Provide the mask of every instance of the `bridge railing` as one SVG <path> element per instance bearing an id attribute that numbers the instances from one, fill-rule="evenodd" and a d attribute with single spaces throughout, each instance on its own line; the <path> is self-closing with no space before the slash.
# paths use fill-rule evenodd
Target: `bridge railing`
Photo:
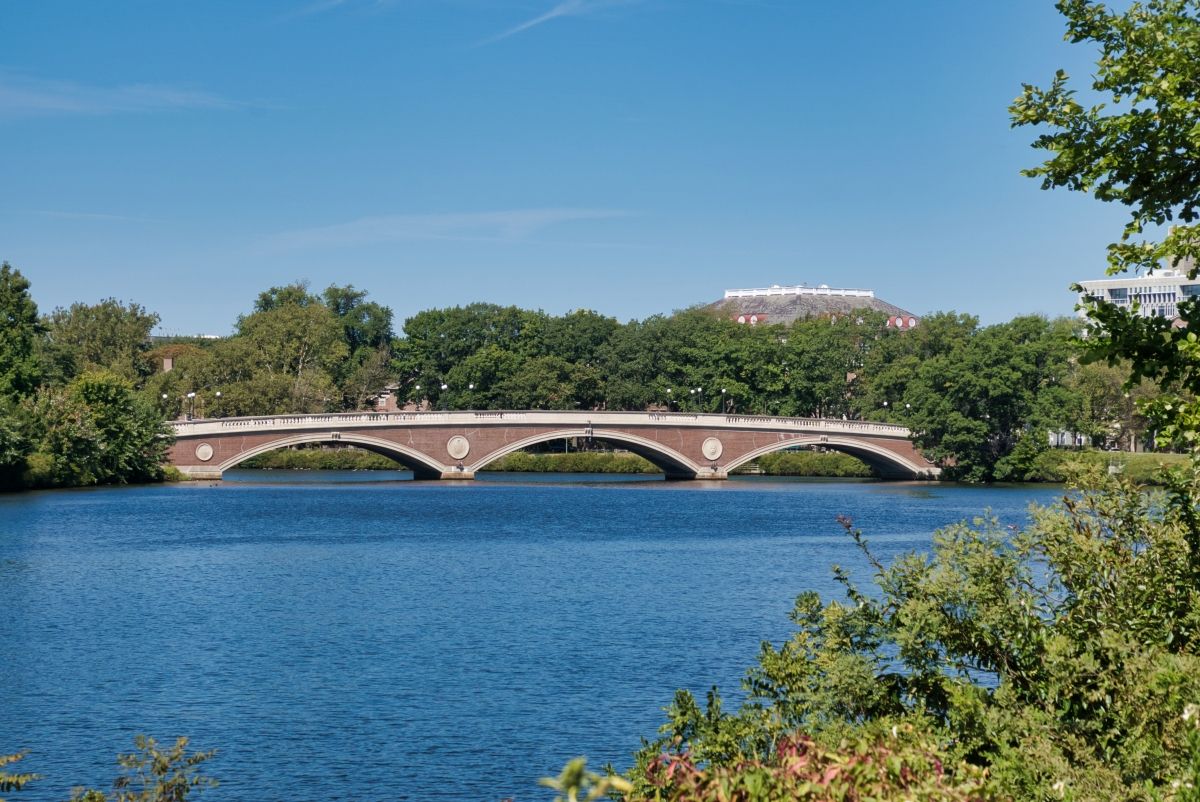
<path id="1" fill-rule="evenodd" d="M 740 429 L 785 429 L 907 438 L 910 431 L 905 427 L 888 423 L 821 418 L 808 418 L 701 413 L 526 410 L 486 410 L 479 411 L 364 412 L 242 417 L 177 421 L 172 424 L 177 436 L 210 435 L 278 429 L 388 426 L 386 425 L 485 424 L 514 423 L 579 426 L 614 425 L 662 425 Z"/>

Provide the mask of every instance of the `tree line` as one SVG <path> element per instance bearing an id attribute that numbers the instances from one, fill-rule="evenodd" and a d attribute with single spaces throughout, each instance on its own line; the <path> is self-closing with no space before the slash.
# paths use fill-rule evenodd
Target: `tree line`
<path id="1" fill-rule="evenodd" d="M 228 338 L 151 338 L 159 317 L 136 303 L 107 299 L 39 315 L 26 278 L 5 264 L 1 302 L 11 321 L 0 344 L 0 423 L 4 484 L 56 485 L 138 481 L 160 477 L 166 419 L 349 411 L 373 408 L 381 393 L 393 394 L 401 406 L 419 409 L 559 409 L 654 410 L 879 420 L 907 425 L 924 453 L 944 466 L 946 477 L 970 481 L 1031 480 L 1053 434 L 1092 446 L 1130 448 L 1154 435 L 1136 402 L 1158 394 L 1151 382 L 1125 387 L 1126 366 L 1079 363 L 1078 320 L 1025 316 L 987 327 L 966 313 L 931 313 L 912 331 L 890 329 L 881 313 L 799 320 L 791 324 L 744 326 L 702 307 L 625 322 L 584 309 L 561 315 L 485 303 L 419 312 L 394 331 L 392 311 L 352 285 L 333 285 L 315 293 L 303 281 L 262 291 Z"/>
<path id="2" fill-rule="evenodd" d="M 974 481 L 1033 479 L 1037 457 L 1049 448 L 1051 432 L 1090 446 L 1130 448 L 1153 435 L 1135 402 L 1157 392 L 1151 383 L 1125 388 L 1128 371 L 1123 365 L 1081 364 L 1078 357 L 1079 320 L 1024 316 L 986 327 L 970 314 L 935 313 L 910 332 L 887 327 L 884 314 L 867 311 L 853 317 L 802 319 L 788 325 L 744 326 L 702 307 L 625 323 L 584 309 L 560 315 L 486 303 L 423 311 L 407 319 L 398 335 L 391 330 L 392 311 L 367 300 L 367 292 L 335 285 L 316 295 L 300 283 L 264 291 L 231 337 L 214 343 L 174 345 L 175 370 L 153 377 L 149 390 L 162 396 L 170 414 L 188 413 L 187 392 L 199 392 L 205 415 L 247 415 L 364 409 L 384 388 L 415 409 L 533 409 L 658 410 L 879 420 L 908 425 L 918 445 L 953 478 Z"/>

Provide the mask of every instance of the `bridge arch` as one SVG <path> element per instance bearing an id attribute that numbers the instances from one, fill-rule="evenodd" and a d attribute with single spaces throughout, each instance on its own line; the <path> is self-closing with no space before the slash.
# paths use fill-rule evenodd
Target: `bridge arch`
<path id="1" fill-rule="evenodd" d="M 417 450 L 383 439 L 348 431 L 339 433 L 337 438 L 331 437 L 329 432 L 318 432 L 286 436 L 246 450 L 220 464 L 217 468 L 222 473 L 249 459 L 259 455 L 291 446 L 315 443 L 341 445 L 350 444 L 394 460 L 413 472 L 417 478 L 439 478 L 446 469 Z"/>
<path id="2" fill-rule="evenodd" d="M 466 469 L 472 472 L 483 470 L 486 465 L 512 453 L 540 443 L 573 437 L 586 438 L 603 442 L 619 444 L 629 451 L 644 458 L 662 470 L 670 478 L 693 478 L 702 472 L 702 468 L 690 459 L 662 443 L 625 432 L 590 428 L 586 429 L 566 429 L 538 434 L 515 441 L 491 452 Z"/>
<path id="3" fill-rule="evenodd" d="M 828 435 L 821 435 L 782 440 L 750 451 L 727 464 L 724 468 L 730 473 L 742 465 L 766 454 L 798 447 L 819 446 L 844 453 L 857 458 L 864 462 L 883 478 L 905 478 L 910 479 L 925 476 L 928 472 L 928 468 L 917 464 L 888 449 L 870 442 Z"/>

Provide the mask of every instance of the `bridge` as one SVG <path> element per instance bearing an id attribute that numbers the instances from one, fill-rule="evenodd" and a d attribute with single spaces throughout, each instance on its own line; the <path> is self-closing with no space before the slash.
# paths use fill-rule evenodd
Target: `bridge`
<path id="1" fill-rule="evenodd" d="M 272 450 L 309 443 L 353 446 L 390 457 L 413 471 L 416 479 L 471 479 L 488 464 L 512 452 L 554 439 L 584 438 L 622 448 L 646 458 L 672 479 L 723 479 L 740 466 L 767 453 L 795 447 L 817 446 L 850 454 L 870 465 L 881 477 L 902 479 L 935 478 L 941 471 L 914 448 L 906 427 L 884 423 L 827 419 L 657 412 L 541 411 L 374 412 L 205 419 L 173 423 L 176 440 L 169 452 L 169 461 L 184 474 L 195 479 L 217 479 L 243 461 Z"/>

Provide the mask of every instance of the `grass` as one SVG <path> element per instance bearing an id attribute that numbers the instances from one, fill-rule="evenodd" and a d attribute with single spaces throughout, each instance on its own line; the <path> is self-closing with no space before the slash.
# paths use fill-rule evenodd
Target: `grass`
<path id="1" fill-rule="evenodd" d="M 1109 468 L 1121 471 L 1128 477 L 1140 483 L 1154 484 L 1158 482 L 1158 474 L 1162 467 L 1179 467 L 1187 464 L 1189 459 L 1186 455 L 1159 453 L 1140 453 L 1097 451 L 1075 451 L 1054 449 L 1039 456 L 1036 465 L 1036 474 L 1031 481 L 1060 482 L 1066 478 L 1066 467 L 1072 463 Z"/>

